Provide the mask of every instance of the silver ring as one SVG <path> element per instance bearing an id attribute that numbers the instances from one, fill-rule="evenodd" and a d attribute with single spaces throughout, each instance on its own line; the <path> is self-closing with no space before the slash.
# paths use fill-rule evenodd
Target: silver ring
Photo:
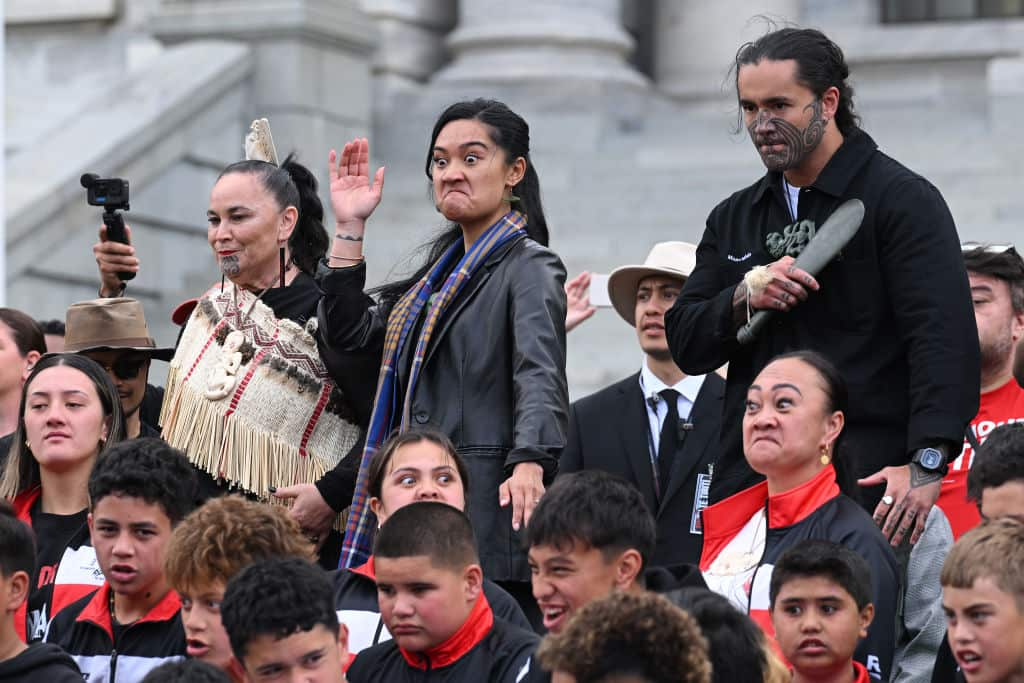
<path id="1" fill-rule="evenodd" d="M 881 500 L 884 504 L 888 505 L 892 505 L 894 501 L 894 498 L 890 495 L 884 495 Z"/>

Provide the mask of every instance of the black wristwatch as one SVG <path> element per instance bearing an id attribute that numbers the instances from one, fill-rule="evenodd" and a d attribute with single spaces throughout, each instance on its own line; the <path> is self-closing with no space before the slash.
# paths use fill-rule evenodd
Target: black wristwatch
<path id="1" fill-rule="evenodd" d="M 916 450 L 911 457 L 911 462 L 917 465 L 923 470 L 930 473 L 940 473 L 944 476 L 948 471 L 948 458 L 942 449 L 934 447 L 927 447 Z"/>

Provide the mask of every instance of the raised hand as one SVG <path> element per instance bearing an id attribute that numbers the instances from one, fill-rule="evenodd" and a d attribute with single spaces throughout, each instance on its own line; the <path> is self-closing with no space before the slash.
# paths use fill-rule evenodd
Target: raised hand
<path id="1" fill-rule="evenodd" d="M 589 272 L 584 271 L 566 283 L 564 287 L 567 298 L 567 311 L 565 327 L 567 333 L 589 318 L 595 313 L 596 308 L 590 305 L 589 292 L 591 277 Z"/>
<path id="2" fill-rule="evenodd" d="M 131 244 L 131 228 L 125 224 L 125 233 L 130 243 L 125 244 L 107 239 L 107 229 L 104 224 L 99 230 L 99 242 L 93 245 L 93 250 L 100 274 L 101 279 L 100 294 L 104 297 L 112 297 L 119 296 L 123 289 L 123 283 L 117 276 L 117 272 L 132 272 L 137 273 L 139 269 L 139 260 L 135 254 L 135 249 Z"/>
<path id="3" fill-rule="evenodd" d="M 372 186 L 369 177 L 369 147 L 367 138 L 358 138 L 345 144 L 340 155 L 333 149 L 329 152 L 329 172 L 331 201 L 337 224 L 355 227 L 361 236 L 362 224 L 372 213 L 381 200 L 384 177 L 384 167 L 380 167 L 375 174 Z"/>

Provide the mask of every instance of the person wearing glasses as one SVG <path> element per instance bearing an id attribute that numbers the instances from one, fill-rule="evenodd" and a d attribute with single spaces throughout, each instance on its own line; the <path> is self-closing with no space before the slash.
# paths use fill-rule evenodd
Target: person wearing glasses
<path id="1" fill-rule="evenodd" d="M 151 359 L 168 361 L 173 355 L 173 348 L 158 348 L 147 327 L 142 304 L 132 298 L 104 298 L 72 304 L 66 312 L 65 352 L 87 356 L 105 369 L 116 387 L 124 415 L 127 438 L 148 437 L 160 437 L 160 432 L 156 425 L 143 421 L 140 415 L 140 408 L 146 393 Z"/>
<path id="2" fill-rule="evenodd" d="M 979 523 L 980 517 L 976 501 L 969 500 L 967 489 L 968 473 L 974 461 L 975 447 L 984 443 L 991 430 L 1005 424 L 1024 421 L 1024 390 L 1013 377 L 1015 350 L 1024 335 L 1024 261 L 1012 245 L 991 245 L 968 242 L 962 245 L 964 261 L 970 284 L 981 355 L 980 406 L 966 433 L 961 453 L 950 465 L 949 471 L 943 482 L 938 504 L 948 516 L 956 539 Z"/>

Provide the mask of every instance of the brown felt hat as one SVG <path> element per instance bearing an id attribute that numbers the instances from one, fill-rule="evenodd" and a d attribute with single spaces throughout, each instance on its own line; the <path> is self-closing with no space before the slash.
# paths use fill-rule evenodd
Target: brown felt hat
<path id="1" fill-rule="evenodd" d="M 622 318 L 632 326 L 635 326 L 636 295 L 640 282 L 645 278 L 658 275 L 679 279 L 685 282 L 696 265 L 696 245 L 680 241 L 668 241 L 655 244 L 649 253 L 644 264 L 624 266 L 614 269 L 608 279 L 608 292 L 612 305 Z"/>
<path id="2" fill-rule="evenodd" d="M 66 313 L 65 352 L 74 353 L 105 350 L 131 350 L 149 353 L 151 357 L 160 360 L 170 360 L 175 352 L 173 348 L 158 348 L 147 327 L 142 304 L 138 301 L 130 298 L 102 298 L 71 304 Z"/>

